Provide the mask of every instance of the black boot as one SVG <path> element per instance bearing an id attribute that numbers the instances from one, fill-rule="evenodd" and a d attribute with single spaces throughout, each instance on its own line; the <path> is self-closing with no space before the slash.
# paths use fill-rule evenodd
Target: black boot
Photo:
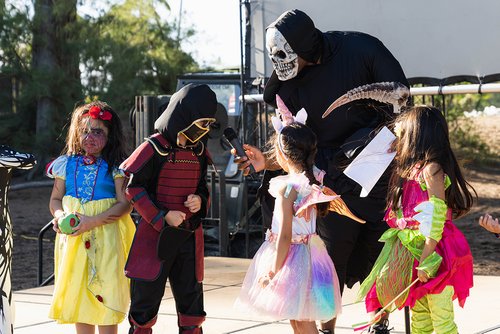
<path id="1" fill-rule="evenodd" d="M 378 323 L 375 324 L 371 327 L 370 328 L 368 333 L 371 334 L 390 334 L 390 331 L 394 329 L 392 328 L 389 329 L 389 321 L 388 319 L 384 319 Z"/>
<path id="2" fill-rule="evenodd" d="M 322 327 L 327 327 L 327 329 L 321 328 L 323 329 L 319 329 L 319 333 L 326 334 L 332 334 L 336 333 L 334 331 L 336 323 L 337 318 L 335 317 L 326 322 L 322 323 L 321 324 Z"/>

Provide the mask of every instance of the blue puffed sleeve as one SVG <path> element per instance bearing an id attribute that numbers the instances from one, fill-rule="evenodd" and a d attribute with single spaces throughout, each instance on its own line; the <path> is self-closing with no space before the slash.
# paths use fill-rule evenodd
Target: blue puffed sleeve
<path id="1" fill-rule="evenodd" d="M 114 167 L 112 173 L 112 175 L 113 179 L 126 177 L 127 176 L 124 170 L 121 169 L 117 167 Z"/>
<path id="2" fill-rule="evenodd" d="M 59 156 L 59 157 L 48 164 L 46 168 L 46 175 L 51 178 L 57 178 L 65 180 L 66 178 L 66 168 L 68 160 L 68 156 L 62 155 L 64 156 Z"/>

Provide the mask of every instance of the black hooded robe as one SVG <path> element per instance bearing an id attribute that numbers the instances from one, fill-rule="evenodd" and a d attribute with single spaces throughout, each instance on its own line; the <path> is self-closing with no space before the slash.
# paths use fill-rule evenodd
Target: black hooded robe
<path id="1" fill-rule="evenodd" d="M 372 131 L 378 128 L 391 118 L 392 108 L 364 100 L 349 103 L 337 109 L 323 120 L 322 115 L 331 103 L 351 89 L 374 82 L 397 81 L 409 86 L 400 64 L 383 44 L 374 37 L 363 33 L 335 31 L 322 33 L 315 29 L 307 16 L 299 11 L 292 11 L 288 13 L 299 15 L 286 15 L 274 23 L 294 50 L 303 58 L 315 63 L 319 60 L 319 64 L 304 67 L 295 78 L 285 81 L 280 81 L 274 72 L 267 84 L 264 93 L 264 101 L 276 107 L 275 95 L 279 95 L 293 114 L 304 107 L 308 114 L 307 124 L 317 134 L 318 142 L 317 167 L 326 171 L 324 184 L 339 194 L 354 214 L 366 220 L 366 224 L 362 225 L 346 217 L 332 212 L 318 222 L 318 233 L 324 241 L 338 272 L 341 292 L 345 283 L 350 287 L 358 281 L 362 281 L 369 272 L 383 245 L 378 240 L 387 227 L 383 220 L 386 195 L 390 170 L 385 173 L 367 197 L 363 198 L 359 197 L 361 187 L 342 173 L 343 170 L 373 135 Z M 304 29 L 316 37 L 304 39 Z M 295 29 L 303 21 L 307 28 Z M 314 47 L 304 46 L 309 41 L 314 41 Z M 269 181 L 270 175 L 264 181 Z"/>

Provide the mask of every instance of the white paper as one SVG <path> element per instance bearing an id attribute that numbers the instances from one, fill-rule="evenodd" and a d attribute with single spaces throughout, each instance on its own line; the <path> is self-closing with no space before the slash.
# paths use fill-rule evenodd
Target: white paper
<path id="1" fill-rule="evenodd" d="M 236 198 L 238 197 L 239 189 L 237 186 L 232 186 L 230 192 L 230 197 L 232 198 Z"/>
<path id="2" fill-rule="evenodd" d="M 359 197 L 366 197 L 370 192 L 394 158 L 396 153 L 394 152 L 389 153 L 390 146 L 396 137 L 387 127 L 384 127 L 348 166 L 343 173 L 363 187 Z"/>

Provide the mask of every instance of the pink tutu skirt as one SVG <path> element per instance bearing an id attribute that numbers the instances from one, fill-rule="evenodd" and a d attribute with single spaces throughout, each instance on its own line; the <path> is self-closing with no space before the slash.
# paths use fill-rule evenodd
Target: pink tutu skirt
<path id="1" fill-rule="evenodd" d="M 243 283 L 241 291 L 235 305 L 239 309 L 276 320 L 289 319 L 293 320 L 310 321 L 320 320 L 325 321 L 329 320 L 336 316 L 341 311 L 341 298 L 338 279 L 333 263 L 326 250 L 324 243 L 317 235 L 313 234 L 300 243 L 292 243 L 287 257 L 284 264 L 267 286 L 263 287 L 258 281 L 268 274 L 274 264 L 276 253 L 276 243 L 266 240 L 256 253 L 250 265 Z"/>

